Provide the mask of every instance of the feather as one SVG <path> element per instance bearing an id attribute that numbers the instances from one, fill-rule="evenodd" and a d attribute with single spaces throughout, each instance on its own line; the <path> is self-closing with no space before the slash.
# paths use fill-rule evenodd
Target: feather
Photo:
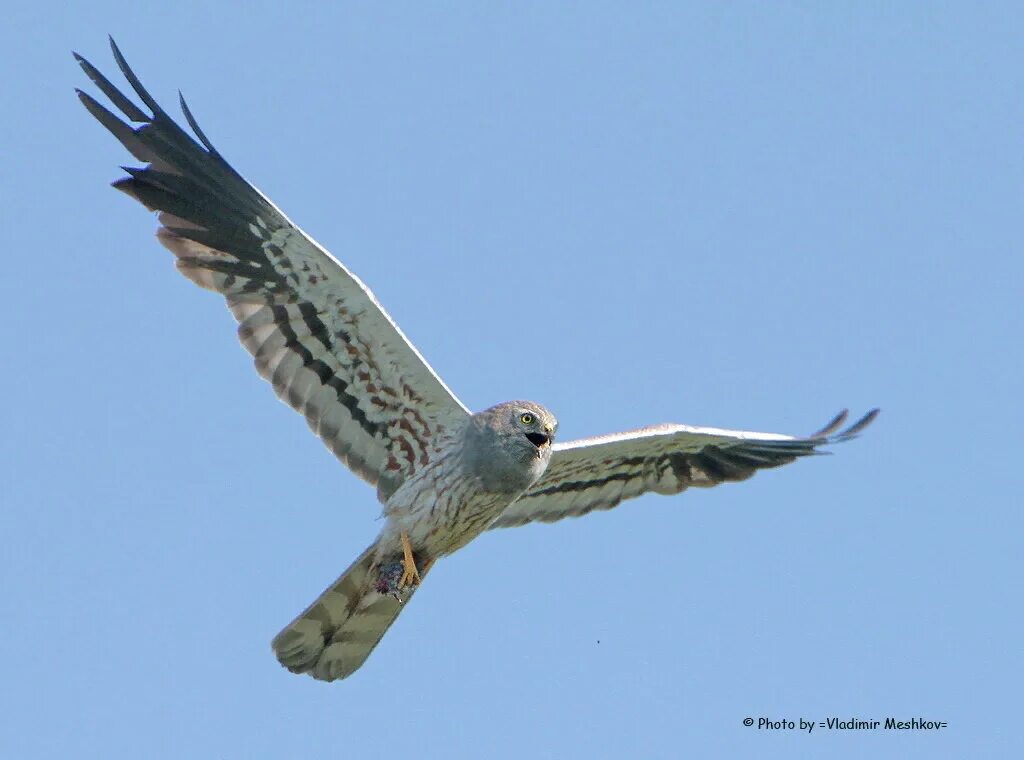
<path id="1" fill-rule="evenodd" d="M 810 437 L 800 438 L 782 435 L 676 425 L 662 425 L 556 445 L 547 471 L 536 485 L 506 509 L 490 528 L 519 526 L 534 521 L 549 522 L 616 506 L 623 500 L 649 492 L 677 494 L 689 487 L 706 487 L 745 480 L 759 470 L 777 467 L 803 457 L 821 454 L 820 448 L 853 439 L 874 420 L 880 410 L 873 409 L 847 428 L 840 430 L 847 417 L 846 409 Z M 609 483 L 618 483 L 617 496 L 609 499 L 608 488 Z"/>
<path id="2" fill-rule="evenodd" d="M 178 271 L 200 286 L 223 294 L 239 322 L 239 338 L 253 356 L 258 372 L 269 381 L 280 398 L 303 415 L 331 451 L 363 478 L 389 494 L 415 469 L 436 430 L 453 427 L 469 414 L 395 325 L 366 287 L 294 224 L 228 164 L 206 136 L 180 93 L 179 100 L 186 122 L 198 139 L 198 143 L 173 121 L 141 83 L 112 39 L 110 48 L 123 75 L 151 115 L 138 106 L 82 56 L 74 55 L 86 75 L 127 119 L 141 126 L 132 128 L 86 93 L 78 94 L 87 111 L 147 167 L 125 167 L 127 176 L 112 184 L 159 215 L 158 239 L 178 258 Z M 389 432 L 410 415 L 424 422 L 414 437 L 405 434 L 400 445 Z M 382 469 L 389 460 L 401 463 L 384 478 Z M 411 445 L 418 449 L 413 457 L 399 456 Z"/>

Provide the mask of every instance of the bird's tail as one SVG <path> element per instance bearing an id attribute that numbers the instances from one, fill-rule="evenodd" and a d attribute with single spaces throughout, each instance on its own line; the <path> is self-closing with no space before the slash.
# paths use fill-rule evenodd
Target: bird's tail
<path id="1" fill-rule="evenodd" d="M 331 681 L 347 677 L 360 667 L 411 598 L 416 588 L 406 589 L 398 599 L 384 587 L 388 564 L 395 567 L 399 562 L 380 563 L 377 542 L 368 547 L 336 581 L 329 587 L 302 613 L 273 639 L 272 647 L 279 662 L 294 673 L 308 673 L 317 679 Z M 425 568 L 420 568 L 420 575 L 425 576 Z"/>

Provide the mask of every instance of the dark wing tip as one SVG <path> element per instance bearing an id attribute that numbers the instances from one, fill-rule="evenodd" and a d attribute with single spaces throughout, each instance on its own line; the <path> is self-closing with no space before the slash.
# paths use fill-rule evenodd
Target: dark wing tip
<path id="1" fill-rule="evenodd" d="M 155 117 L 163 117 L 169 119 L 163 110 L 145 88 L 128 64 L 113 38 L 114 37 L 108 35 L 111 48 L 114 57 L 117 64 L 125 78 L 136 92 L 138 96 L 153 113 Z"/>
<path id="2" fill-rule="evenodd" d="M 212 155 L 220 157 L 219 153 L 199 126 L 190 109 L 181 91 L 179 90 L 179 98 L 180 106 L 187 122 L 195 134 Z"/>
<path id="3" fill-rule="evenodd" d="M 879 414 L 881 410 L 876 407 L 867 412 L 863 417 L 844 431 L 842 435 L 848 437 L 856 436 L 872 423 Z"/>
<path id="4" fill-rule="evenodd" d="M 843 409 L 829 422 L 822 428 L 808 437 L 812 439 L 825 438 L 836 432 L 846 420 L 849 413 L 849 409 Z"/>
<path id="5" fill-rule="evenodd" d="M 108 34 L 108 42 L 113 53 L 119 64 L 124 60 L 124 59 L 116 42 L 111 34 Z"/>
<path id="6" fill-rule="evenodd" d="M 74 53 L 75 58 L 86 75 L 130 121 L 137 123 L 147 123 L 152 121 L 151 117 L 141 110 L 87 60 L 78 54 Z"/>
<path id="7" fill-rule="evenodd" d="M 158 174 L 169 173 L 185 178 L 177 181 L 172 194 L 176 196 L 200 194 L 203 199 L 189 206 L 190 213 L 202 211 L 214 203 L 241 213 L 256 215 L 268 212 L 265 198 L 231 167 L 200 128 L 187 104 L 181 99 L 184 116 L 195 137 L 176 123 L 159 105 L 129 66 L 120 49 L 111 36 L 110 45 L 114 59 L 137 98 L 130 98 L 80 55 L 74 54 L 88 77 L 127 120 L 122 119 L 80 89 L 77 95 L 88 111 L 138 159 L 147 163 L 152 172 L 144 178 L 135 177 L 136 182 L 114 183 L 115 187 L 136 197 L 151 209 L 156 196 L 148 196 L 150 203 L 138 196 L 148 193 L 139 184 L 164 187 Z M 167 197 L 161 196 L 160 203 L 168 202 Z M 175 212 L 176 216 L 188 217 L 189 213 L 183 214 Z M 136 99 L 141 100 L 142 106 L 135 104 Z M 146 106 L 151 114 L 144 112 Z"/>
<path id="8" fill-rule="evenodd" d="M 809 440 L 815 441 L 817 445 L 840 443 L 856 437 L 873 422 L 880 412 L 880 408 L 875 407 L 869 411 L 855 422 L 844 429 L 839 430 L 840 426 L 845 422 L 848 415 L 846 409 L 838 415 L 820 431 L 809 437 Z"/>

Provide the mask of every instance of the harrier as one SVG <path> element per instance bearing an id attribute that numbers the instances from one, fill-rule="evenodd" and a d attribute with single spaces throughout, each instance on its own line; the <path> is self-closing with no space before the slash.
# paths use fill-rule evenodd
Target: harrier
<path id="1" fill-rule="evenodd" d="M 183 99 L 180 108 L 197 141 L 176 124 L 145 90 L 111 39 L 114 59 L 149 114 L 136 105 L 81 56 L 75 55 L 84 72 L 134 128 L 83 91 L 77 93 L 86 109 L 143 165 L 112 184 L 158 214 L 160 242 L 176 256 L 179 271 L 200 286 L 222 294 L 239 325 L 239 338 L 279 397 L 306 418 L 309 427 L 342 462 L 376 489 L 386 520 L 378 537 L 326 591 L 274 638 L 272 645 L 279 662 L 290 670 L 328 681 L 347 677 L 360 667 L 438 559 L 456 551 L 486 530 L 561 519 L 607 509 L 645 493 L 676 494 L 691 486 L 704 487 L 746 479 L 758 470 L 777 467 L 858 435 L 878 414 L 873 410 L 844 430 L 845 410 L 814 435 L 801 437 L 669 424 L 557 444 L 558 421 L 544 406 L 528 401 L 509 401 L 473 414 L 461 403 L 416 350 L 361 281 L 305 233 L 229 165 L 202 132 Z"/>

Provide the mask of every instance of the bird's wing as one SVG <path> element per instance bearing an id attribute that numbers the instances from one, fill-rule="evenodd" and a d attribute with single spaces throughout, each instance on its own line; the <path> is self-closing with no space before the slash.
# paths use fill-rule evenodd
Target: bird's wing
<path id="1" fill-rule="evenodd" d="M 722 483 L 745 480 L 758 470 L 776 467 L 793 461 L 797 458 L 820 453 L 819 447 L 848 440 L 860 433 L 878 415 L 876 408 L 847 428 L 840 429 L 848 416 L 845 410 L 817 433 L 804 437 L 675 425 L 663 425 L 555 445 L 549 467 L 536 485 L 508 508 L 490 527 L 512 527 L 535 521 L 551 522 L 617 506 L 622 501 L 645 493 L 676 494 L 691 486 L 708 487 Z"/>
<path id="2" fill-rule="evenodd" d="M 175 123 L 142 86 L 111 39 L 114 57 L 125 77 L 152 116 L 134 104 L 81 56 L 74 55 L 87 75 L 129 121 L 141 125 L 133 128 L 80 89 L 78 94 L 86 109 L 147 167 L 124 169 L 130 174 L 113 185 L 159 214 L 158 238 L 177 258 L 177 268 L 197 285 L 222 293 L 239 324 L 239 339 L 254 357 L 257 371 L 272 384 L 278 396 L 301 414 L 333 453 L 386 498 L 425 458 L 428 442 L 465 419 L 468 412 L 406 338 L 362 282 L 292 222 L 277 207 L 230 166 L 200 130 L 183 99 L 181 108 L 199 143 Z"/>

